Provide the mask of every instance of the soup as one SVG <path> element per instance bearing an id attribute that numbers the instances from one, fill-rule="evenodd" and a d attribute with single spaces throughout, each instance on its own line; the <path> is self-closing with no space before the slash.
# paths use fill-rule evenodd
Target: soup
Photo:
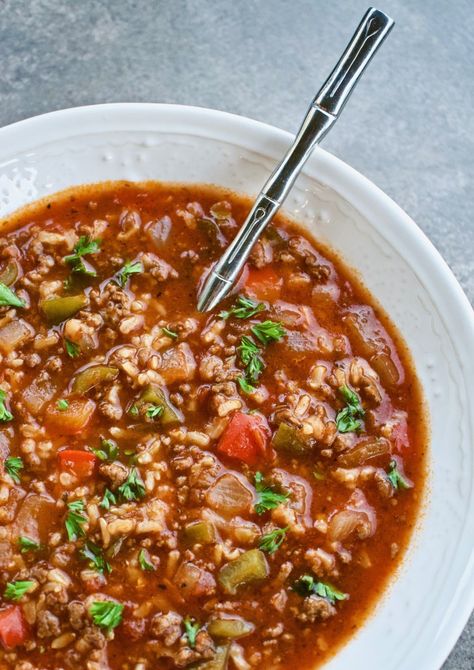
<path id="1" fill-rule="evenodd" d="M 0 241 L 0 463 L 0 638 L 2 667 L 20 670 L 81 668 L 103 670 L 299 668 L 309 670 L 325 662 L 361 626 L 402 557 L 417 516 L 423 489 L 426 437 L 421 393 L 407 350 L 385 314 L 334 253 L 320 246 L 308 233 L 280 214 L 256 245 L 233 295 L 209 315 L 196 312 L 197 292 L 211 266 L 235 234 L 250 207 L 247 199 L 211 186 L 117 182 L 74 189 L 34 205 L 10 218 Z"/>

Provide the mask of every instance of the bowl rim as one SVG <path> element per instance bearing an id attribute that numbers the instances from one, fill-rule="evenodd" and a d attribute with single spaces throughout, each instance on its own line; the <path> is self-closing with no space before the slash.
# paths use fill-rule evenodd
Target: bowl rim
<path id="1" fill-rule="evenodd" d="M 125 102 L 74 107 L 55 111 L 25 119 L 0 128 L 0 144 L 13 145 L 13 152 L 9 147 L 5 154 L 11 153 L 13 159 L 18 153 L 31 150 L 58 139 L 91 132 L 101 116 L 111 122 L 107 132 L 129 129 L 139 130 L 140 117 L 149 122 L 151 113 L 157 112 L 157 131 L 161 115 L 167 122 L 167 132 L 174 122 L 178 132 L 183 133 L 183 124 L 198 131 L 201 136 L 228 142 L 234 140 L 236 144 L 278 160 L 281 155 L 279 147 L 289 145 L 293 138 L 292 134 L 275 126 L 243 116 L 204 107 L 158 103 L 136 103 Z M 397 248 L 397 238 L 403 239 L 405 257 L 425 286 L 430 285 L 429 292 L 443 297 L 445 312 L 441 315 L 458 353 L 469 354 L 474 338 L 474 312 L 468 299 L 453 273 L 431 241 L 404 210 L 371 181 L 342 160 L 318 146 L 301 173 L 328 186 L 351 204 L 364 218 L 387 217 L 397 220 L 397 228 L 388 233 L 391 242 Z M 430 660 L 426 667 L 440 668 L 453 648 L 474 608 L 474 542 L 469 557 L 458 579 L 458 586 L 448 608 L 456 614 L 443 622 L 443 636 L 438 635 L 430 649 Z M 474 416 L 474 398 L 471 403 L 470 419 Z M 455 334 L 449 323 L 456 323 Z"/>

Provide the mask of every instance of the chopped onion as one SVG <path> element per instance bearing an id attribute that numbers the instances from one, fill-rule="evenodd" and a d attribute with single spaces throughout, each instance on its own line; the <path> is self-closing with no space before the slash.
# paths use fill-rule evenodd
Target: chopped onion
<path id="1" fill-rule="evenodd" d="M 252 491 L 245 485 L 240 480 L 237 476 L 230 474 L 223 474 L 210 488 L 207 493 L 207 503 L 214 509 L 226 516 L 232 517 L 237 514 L 248 512 L 252 504 L 253 498 Z"/>

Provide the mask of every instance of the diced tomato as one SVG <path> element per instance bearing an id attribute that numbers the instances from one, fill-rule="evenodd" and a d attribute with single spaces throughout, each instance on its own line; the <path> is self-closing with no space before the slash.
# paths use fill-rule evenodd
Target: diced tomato
<path id="1" fill-rule="evenodd" d="M 28 626 L 23 614 L 21 607 L 17 605 L 13 605 L 0 611 L 0 642 L 5 649 L 10 649 L 25 642 L 29 634 Z"/>
<path id="2" fill-rule="evenodd" d="M 58 407 L 57 402 L 53 402 L 48 405 L 45 414 L 45 421 L 48 428 L 53 430 L 62 435 L 73 435 L 79 433 L 85 429 L 89 422 L 95 410 L 95 403 L 89 399 L 68 399 L 68 405 L 64 410 Z"/>
<path id="3" fill-rule="evenodd" d="M 271 433 L 270 429 L 264 417 L 258 414 L 245 414 L 241 412 L 236 412 L 232 417 L 223 434 L 220 439 L 217 449 L 219 453 L 244 462 L 250 465 L 255 465 L 259 459 L 267 455 Z"/>
<path id="4" fill-rule="evenodd" d="M 66 449 L 58 452 L 58 458 L 60 469 L 65 472 L 69 472 L 79 479 L 86 479 L 92 476 L 96 467 L 97 459 L 93 453 L 80 450 Z"/>
<path id="5" fill-rule="evenodd" d="M 283 280 L 269 265 L 263 268 L 258 269 L 247 267 L 247 275 L 245 279 L 245 289 L 248 294 L 260 300 L 264 300 L 273 301 L 277 300 L 280 296 Z"/>

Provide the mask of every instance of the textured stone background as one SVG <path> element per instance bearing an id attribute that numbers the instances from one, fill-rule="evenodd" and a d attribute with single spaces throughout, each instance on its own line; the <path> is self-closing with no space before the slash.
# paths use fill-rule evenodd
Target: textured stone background
<path id="1" fill-rule="evenodd" d="M 212 107 L 253 117 L 295 131 L 308 103 L 335 62 L 370 0 L 155 0 L 69 0 L 0 0 L 0 126 L 54 109 L 94 103 L 120 101 L 174 102 Z M 472 182 L 474 161 L 474 16 L 472 0 L 382 0 L 380 7 L 396 18 L 397 26 L 363 79 L 336 128 L 323 145 L 371 179 L 397 201 L 425 231 L 452 268 L 469 297 L 474 300 L 474 242 Z M 473 670 L 474 666 L 474 616 L 445 665 L 443 670 Z"/>

